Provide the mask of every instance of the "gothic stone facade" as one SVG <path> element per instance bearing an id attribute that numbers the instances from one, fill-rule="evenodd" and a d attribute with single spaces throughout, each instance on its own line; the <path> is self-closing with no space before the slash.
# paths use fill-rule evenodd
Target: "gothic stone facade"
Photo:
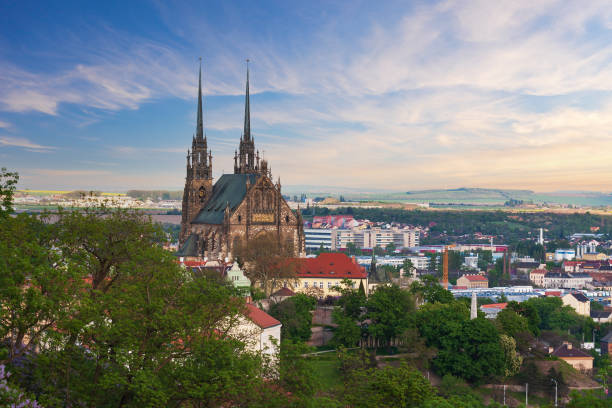
<path id="1" fill-rule="evenodd" d="M 212 154 L 207 149 L 207 141 L 203 131 L 202 115 L 201 74 L 198 98 L 197 128 L 192 143 L 192 150 L 187 153 L 187 174 L 183 198 L 182 217 L 180 239 L 180 248 L 177 255 L 187 259 L 231 260 L 233 249 L 239 240 L 249 240 L 261 233 L 272 233 L 280 240 L 292 242 L 296 256 L 302 255 L 304 251 L 303 221 L 300 214 L 292 211 L 282 196 L 281 191 L 280 179 L 274 184 L 267 162 L 259 157 L 259 153 L 255 151 L 254 141 L 250 131 L 249 81 L 247 68 L 247 79 L 245 103 L 245 122 L 239 148 L 234 157 L 234 174 L 224 174 L 213 186 L 212 179 Z"/>

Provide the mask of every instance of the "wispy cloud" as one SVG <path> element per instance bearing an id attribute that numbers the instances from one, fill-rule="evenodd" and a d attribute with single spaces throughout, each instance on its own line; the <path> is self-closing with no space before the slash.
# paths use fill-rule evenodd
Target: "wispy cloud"
<path id="1" fill-rule="evenodd" d="M 46 152 L 57 149 L 51 146 L 46 146 L 35 143 L 27 139 L 23 138 L 4 136 L 0 136 L 0 145 L 7 146 L 17 147 L 26 149 L 32 151 Z"/>

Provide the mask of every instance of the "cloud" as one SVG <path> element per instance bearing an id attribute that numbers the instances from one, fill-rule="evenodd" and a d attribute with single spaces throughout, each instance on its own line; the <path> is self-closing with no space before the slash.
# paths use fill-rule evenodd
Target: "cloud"
<path id="1" fill-rule="evenodd" d="M 55 150 L 55 147 L 42 145 L 32 142 L 29 140 L 24 138 L 4 136 L 0 136 L 0 145 L 18 147 L 33 151 L 43 152 L 48 151 Z"/>
<path id="2" fill-rule="evenodd" d="M 11 126 L 11 124 L 7 122 L 1 121 L 0 122 L 0 128 L 10 128 Z"/>
<path id="3" fill-rule="evenodd" d="M 103 176 L 113 174 L 109 171 L 101 170 L 79 170 L 57 169 L 26 169 L 28 173 L 42 176 L 59 177 L 82 177 L 99 176 Z"/>

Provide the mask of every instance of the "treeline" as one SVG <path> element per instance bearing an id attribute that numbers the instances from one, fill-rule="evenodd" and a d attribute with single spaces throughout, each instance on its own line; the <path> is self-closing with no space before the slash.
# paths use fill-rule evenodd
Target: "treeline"
<path id="1" fill-rule="evenodd" d="M 128 190 L 126 194 L 130 197 L 144 201 L 148 199 L 153 201 L 166 200 L 182 200 L 183 191 L 153 190 Z"/>
<path id="2" fill-rule="evenodd" d="M 409 210 L 386 208 L 371 208 L 345 207 L 331 210 L 327 208 L 312 207 L 303 211 L 304 218 L 311 220 L 314 215 L 330 215 L 351 214 L 356 218 L 379 222 L 396 222 L 414 225 L 429 226 L 432 235 L 437 236 L 443 241 L 445 236 L 457 237 L 468 234 L 480 233 L 501 236 L 508 242 L 525 238 L 530 234 L 535 237 L 540 227 L 547 230 L 545 234 L 547 239 L 562 239 L 574 233 L 591 231 L 591 227 L 599 227 L 599 233 L 612 234 L 612 216 L 587 213 L 562 214 L 558 213 L 518 213 L 502 211 L 443 211 Z"/>

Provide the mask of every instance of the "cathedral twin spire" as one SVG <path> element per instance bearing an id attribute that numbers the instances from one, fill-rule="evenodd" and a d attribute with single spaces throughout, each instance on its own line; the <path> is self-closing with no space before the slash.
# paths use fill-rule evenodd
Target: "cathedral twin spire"
<path id="1" fill-rule="evenodd" d="M 240 140 L 239 149 L 235 152 L 234 163 L 234 174 L 268 174 L 269 170 L 266 161 L 260 159 L 259 152 L 255 150 L 254 139 L 251 134 L 250 119 L 250 100 L 249 77 L 249 60 L 247 60 L 244 124 L 244 128 Z M 196 132 L 193 138 L 191 153 L 188 149 L 187 156 L 187 174 L 188 178 L 199 179 L 212 179 L 212 155 L 207 146 L 207 140 L 204 131 L 203 122 L 201 64 L 200 58 L 200 65 L 198 91 L 198 99 Z"/>

